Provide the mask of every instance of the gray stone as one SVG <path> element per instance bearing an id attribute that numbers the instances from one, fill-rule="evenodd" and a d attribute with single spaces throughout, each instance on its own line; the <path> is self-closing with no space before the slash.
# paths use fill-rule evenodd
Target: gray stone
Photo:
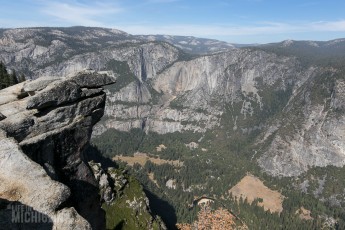
<path id="1" fill-rule="evenodd" d="M 18 98 L 22 97 L 26 94 L 22 91 L 23 86 L 25 83 L 26 82 L 22 82 L 22 83 L 14 85 L 4 89 L 0 90 L 0 106 L 14 101 L 18 100 Z"/>
<path id="2" fill-rule="evenodd" d="M 79 86 L 75 83 L 71 81 L 62 81 L 60 82 L 55 82 L 47 87 L 38 94 L 34 95 L 35 96 L 30 97 L 27 103 L 27 109 L 40 109 L 57 106 L 75 101 L 81 97 L 81 90 Z"/>
<path id="3" fill-rule="evenodd" d="M 89 97 L 94 95 L 97 94 L 101 93 L 104 90 L 101 88 L 93 88 L 95 89 L 82 88 L 82 92 L 81 96 L 84 97 Z"/>
<path id="4" fill-rule="evenodd" d="M 25 89 L 35 95 L 22 98 L 18 97 L 21 93 L 22 85 L 13 87 L 4 91 L 13 93 L 13 98 L 0 106 L 0 113 L 5 116 L 0 122 L 0 175 L 0 198 L 9 201 L 17 201 L 32 208 L 49 217 L 52 221 L 54 229 L 105 229 L 105 217 L 100 204 L 98 184 L 89 168 L 83 160 L 84 151 L 89 142 L 93 125 L 100 120 L 103 114 L 105 103 L 105 93 L 99 88 L 82 90 L 81 86 L 70 79 L 61 79 L 57 81 L 35 81 Z M 61 204 L 71 196 L 73 200 L 74 207 L 60 209 Z M 101 76 L 100 82 L 109 83 L 104 76 L 93 73 L 94 78 Z M 78 81 L 83 82 L 81 75 Z M 85 80 L 84 87 L 89 80 Z"/>
<path id="5" fill-rule="evenodd" d="M 57 212 L 56 211 L 61 204 L 70 196 L 70 191 L 68 187 L 63 184 L 53 180 L 48 176 L 43 168 L 38 164 L 34 162 L 24 154 L 15 140 L 11 138 L 4 138 L 3 133 L 0 142 L 1 147 L 0 152 L 0 194 L 1 194 L 0 198 L 10 201 L 17 201 L 30 207 L 41 213 L 45 214 L 53 220 L 63 220 L 64 226 L 73 225 L 81 229 L 90 229 L 89 223 L 77 213 L 74 210 L 74 214 L 69 214 L 71 209 L 62 210 Z M 62 225 L 54 222 L 54 226 L 60 226 Z"/>
<path id="6" fill-rule="evenodd" d="M 42 78 L 38 78 L 32 81 L 28 81 L 24 84 L 23 89 L 26 92 L 33 92 L 42 90 L 48 86 L 50 84 L 55 81 L 57 81 L 61 79 L 62 78 L 52 77 L 40 77 Z"/>
<path id="7" fill-rule="evenodd" d="M 100 74 L 96 72 L 95 73 L 91 72 L 82 72 L 74 76 L 69 79 L 71 80 L 81 87 L 84 88 L 95 88 L 100 87 L 106 85 L 112 84 L 116 82 L 116 78 L 108 75 L 106 74 Z"/>

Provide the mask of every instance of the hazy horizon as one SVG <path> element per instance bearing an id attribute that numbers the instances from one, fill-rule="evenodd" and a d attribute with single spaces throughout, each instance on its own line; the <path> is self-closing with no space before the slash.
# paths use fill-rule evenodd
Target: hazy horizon
<path id="1" fill-rule="evenodd" d="M 289 1 L 259 0 L 229 0 L 201 1 L 192 0 L 188 1 L 180 0 L 119 0 L 115 1 L 107 0 L 92 1 L 88 0 L 65 0 L 59 1 L 27 0 L 19 0 L 15 2 L 11 1 L 3 3 L 0 12 L 0 28 L 37 27 L 59 27 L 82 26 L 113 28 L 121 30 L 134 35 L 169 35 L 190 36 L 215 39 L 231 43 L 246 44 L 279 42 L 285 40 L 302 40 L 325 41 L 345 37 L 345 18 L 343 12 L 345 2 L 334 0 L 327 1 L 315 0 L 307 0 L 302 2 L 295 0 Z"/>
<path id="2" fill-rule="evenodd" d="M 6 29 L 4 30 L 11 29 L 21 29 L 42 28 L 68 28 L 79 27 L 92 28 L 109 29 L 113 29 L 121 31 L 130 34 L 130 35 L 145 36 L 163 36 L 192 37 L 199 39 L 212 39 L 217 40 L 223 42 L 227 42 L 231 44 L 246 45 L 260 45 L 274 43 L 278 43 L 290 40 L 295 41 L 302 41 L 325 42 L 334 40 L 345 39 L 345 34 L 344 37 L 340 37 L 331 39 L 323 40 L 313 40 L 299 39 L 301 40 L 295 39 L 287 39 L 276 41 L 264 43 L 257 43 L 259 42 L 251 43 L 242 43 L 230 42 L 223 40 L 215 38 L 204 37 L 189 35 L 181 35 L 161 34 L 134 34 L 128 33 L 129 32 L 116 28 L 104 27 L 84 26 L 76 25 L 74 26 L 57 26 L 59 27 L 53 26 L 47 26 L 27 27 L 6 27 L 0 28 L 1 29 Z"/>

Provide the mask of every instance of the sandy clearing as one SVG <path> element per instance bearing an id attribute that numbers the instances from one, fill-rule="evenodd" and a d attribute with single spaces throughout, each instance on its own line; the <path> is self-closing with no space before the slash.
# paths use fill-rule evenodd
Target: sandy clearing
<path id="1" fill-rule="evenodd" d="M 260 198 L 264 201 L 258 203 L 259 206 L 263 206 L 265 210 L 270 210 L 271 213 L 276 212 L 280 213 L 283 209 L 282 205 L 284 197 L 277 191 L 272 190 L 265 186 L 262 181 L 258 178 L 252 175 L 247 175 L 237 184 L 228 191 L 235 197 L 238 199 L 241 195 L 244 200 L 246 197 L 249 203 L 253 202 L 255 198 Z"/>
<path id="2" fill-rule="evenodd" d="M 135 153 L 134 156 L 124 156 L 120 155 L 113 157 L 113 160 L 117 161 L 121 161 L 125 162 L 129 165 L 132 166 L 136 163 L 141 164 L 139 165 L 144 166 L 147 161 L 150 161 L 155 164 L 160 165 L 164 164 L 168 164 L 172 165 L 176 167 L 180 167 L 183 166 L 183 162 L 181 162 L 178 160 L 166 160 L 158 158 L 150 157 L 145 153 Z"/>

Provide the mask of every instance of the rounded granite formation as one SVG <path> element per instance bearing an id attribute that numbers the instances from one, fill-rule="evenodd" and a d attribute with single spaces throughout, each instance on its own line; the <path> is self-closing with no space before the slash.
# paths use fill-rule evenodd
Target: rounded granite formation
<path id="1" fill-rule="evenodd" d="M 97 183 L 90 169 L 83 160 L 84 149 L 88 145 L 93 125 L 102 117 L 105 104 L 105 94 L 100 86 L 115 83 L 115 78 L 109 75 L 87 71 L 68 78 L 41 78 L 10 87 L 4 90 L 0 91 L 0 95 L 8 95 L 0 103 L 0 153 L 0 198 L 2 202 L 21 204 L 31 208 L 40 214 L 46 216 L 52 224 L 52 229 L 103 229 L 105 225 L 105 215 L 101 209 Z M 35 229 L 45 228 L 43 225 L 38 224 Z"/>

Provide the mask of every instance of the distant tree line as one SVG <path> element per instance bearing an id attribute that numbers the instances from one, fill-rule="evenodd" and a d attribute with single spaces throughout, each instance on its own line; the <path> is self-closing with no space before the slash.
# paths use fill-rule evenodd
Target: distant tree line
<path id="1" fill-rule="evenodd" d="M 19 83 L 25 81 L 25 76 L 23 75 L 17 76 L 17 74 L 15 70 L 12 70 L 12 73 L 9 73 L 7 70 L 6 66 L 1 62 L 0 63 L 0 89 L 3 89 L 8 87 Z"/>

